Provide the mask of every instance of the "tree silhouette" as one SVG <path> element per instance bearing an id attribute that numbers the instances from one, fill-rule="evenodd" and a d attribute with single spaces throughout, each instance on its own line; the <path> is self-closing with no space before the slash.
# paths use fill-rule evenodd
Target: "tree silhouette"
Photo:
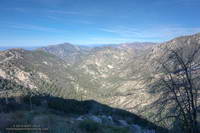
<path id="1" fill-rule="evenodd" d="M 197 121 L 197 114 L 199 94 L 199 90 L 200 68 L 200 64 L 198 58 L 199 53 L 200 55 L 200 47 L 198 44 L 194 44 L 194 45 L 187 49 L 182 48 L 178 48 L 174 50 L 172 49 L 167 49 L 167 50 L 163 57 L 159 60 L 159 64 L 161 64 L 160 72 L 161 70 L 162 74 L 160 77 L 159 86 L 162 90 L 162 94 L 158 102 L 161 106 L 159 110 L 159 114 L 163 113 L 166 109 L 166 108 L 170 109 L 170 111 L 166 116 L 166 114 L 159 120 L 161 121 L 173 118 L 180 123 L 181 123 L 182 129 L 187 133 L 196 133 L 198 132 Z"/>

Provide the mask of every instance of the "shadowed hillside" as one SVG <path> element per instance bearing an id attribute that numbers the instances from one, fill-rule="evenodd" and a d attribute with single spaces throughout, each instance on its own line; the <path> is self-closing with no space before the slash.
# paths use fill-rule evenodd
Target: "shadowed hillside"
<path id="1" fill-rule="evenodd" d="M 63 133 L 67 131 L 74 133 L 85 133 L 89 132 L 100 133 L 108 133 L 112 132 L 127 133 L 138 133 L 142 132 L 161 133 L 167 132 L 167 130 L 157 126 L 150 122 L 132 113 L 119 109 L 110 107 L 106 105 L 101 104 L 93 100 L 81 101 L 70 99 L 64 99 L 56 97 L 37 95 L 30 97 L 28 96 L 20 97 L 20 101 L 20 102 L 15 100 L 19 97 L 8 98 L 9 103 L 6 104 L 4 97 L 0 99 L 1 106 L 0 115 L 0 130 L 6 132 L 10 129 L 15 125 L 21 126 L 26 124 L 27 125 L 38 125 L 42 129 L 48 129 L 48 131 L 57 133 L 58 132 Z M 22 126 L 19 130 L 23 130 Z M 31 108 L 30 105 L 30 99 L 31 101 Z M 33 129 L 35 127 L 30 127 Z"/>

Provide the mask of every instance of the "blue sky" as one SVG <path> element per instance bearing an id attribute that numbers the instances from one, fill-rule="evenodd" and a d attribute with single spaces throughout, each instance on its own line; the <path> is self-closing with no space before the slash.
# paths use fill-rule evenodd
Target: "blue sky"
<path id="1" fill-rule="evenodd" d="M 200 32 L 200 0 L 0 0 L 0 47 L 35 47 L 66 42 L 77 44 L 89 45 L 96 44 L 108 44 L 139 41 L 152 42 L 162 42 L 178 36 L 192 34 Z"/>

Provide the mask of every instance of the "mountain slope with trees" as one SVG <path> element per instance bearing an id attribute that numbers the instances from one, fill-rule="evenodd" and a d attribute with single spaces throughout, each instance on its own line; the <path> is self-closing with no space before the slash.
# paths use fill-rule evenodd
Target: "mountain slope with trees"
<path id="1" fill-rule="evenodd" d="M 65 98 L 71 98 L 81 100 L 94 99 L 102 103 L 115 107 L 121 108 L 138 114 L 152 121 L 159 121 L 155 117 L 161 106 L 155 104 L 162 98 L 164 90 L 158 84 L 163 75 L 163 65 L 162 61 L 169 59 L 168 67 L 173 70 L 181 66 L 171 58 L 169 50 L 178 51 L 184 60 L 200 45 L 200 34 L 197 34 L 189 36 L 182 36 L 166 42 L 158 44 L 152 43 L 133 43 L 114 45 L 95 47 L 89 47 L 77 46 L 70 44 L 64 44 L 51 46 L 38 49 L 33 51 L 29 51 L 21 49 L 13 49 L 0 52 L 0 77 L 3 79 L 12 80 L 28 88 L 31 88 L 36 91 L 46 93 L 53 96 L 57 96 Z M 198 63 L 200 56 L 198 52 L 195 58 L 195 63 Z M 199 67 L 195 67 L 196 72 L 198 72 Z M 189 63 L 193 65 L 194 61 Z"/>

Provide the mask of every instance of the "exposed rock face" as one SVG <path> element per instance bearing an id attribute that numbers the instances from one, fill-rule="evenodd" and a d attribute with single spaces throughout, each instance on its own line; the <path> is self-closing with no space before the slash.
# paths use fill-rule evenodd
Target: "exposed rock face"
<path id="1" fill-rule="evenodd" d="M 5 70 L 4 72 L 1 68 L 0 70 L 0 74 L 2 78 L 6 79 L 6 75 Z"/>
<path id="2" fill-rule="evenodd" d="M 64 61 L 57 57 L 42 51 L 36 50 L 38 51 L 28 51 L 20 49 L 10 49 L 12 50 L 8 50 L 0 52 L 0 77 L 4 79 L 10 80 L 14 80 L 17 83 L 25 87 L 27 87 L 33 89 L 40 88 L 45 90 L 41 90 L 42 92 L 49 88 L 52 89 L 55 89 L 53 92 L 51 89 L 51 93 L 57 93 L 61 94 L 60 92 L 56 92 L 56 87 L 54 86 L 54 88 L 49 87 L 55 84 L 59 88 L 63 88 L 67 85 L 69 89 L 73 91 L 73 86 L 74 86 L 72 82 L 73 76 L 70 74 L 73 72 L 68 72 L 68 64 L 64 62 Z"/>

